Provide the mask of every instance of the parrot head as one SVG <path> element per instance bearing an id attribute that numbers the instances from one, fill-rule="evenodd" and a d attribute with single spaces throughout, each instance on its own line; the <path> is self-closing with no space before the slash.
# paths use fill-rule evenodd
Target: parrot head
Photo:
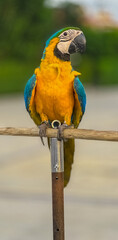
<path id="1" fill-rule="evenodd" d="M 55 47 L 54 50 L 54 55 L 59 58 L 63 60 L 68 61 L 70 60 L 70 54 L 76 53 L 81 52 L 79 53 L 84 53 L 86 48 L 86 39 L 83 33 L 79 28 L 73 27 L 68 27 L 60 30 L 51 36 L 46 43 L 46 47 L 50 44 L 51 40 L 55 38 L 58 38 L 58 42 Z M 45 49 L 44 52 L 45 54 Z"/>

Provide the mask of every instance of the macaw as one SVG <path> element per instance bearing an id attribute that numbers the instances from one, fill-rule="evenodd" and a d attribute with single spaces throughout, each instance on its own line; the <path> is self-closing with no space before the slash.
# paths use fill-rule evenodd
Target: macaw
<path id="1" fill-rule="evenodd" d="M 83 33 L 79 28 L 73 27 L 68 27 L 60 30 L 51 36 L 47 41 L 44 50 L 40 65 L 40 67 L 36 68 L 32 77 L 28 81 L 26 85 L 24 93 L 25 105 L 28 112 L 30 116 L 33 120 L 40 130 L 39 135 L 41 137 L 45 136 L 46 130 L 50 125 L 53 120 L 59 120 L 61 124 L 58 137 L 61 138 L 61 136 L 63 129 L 69 126 L 74 125 L 75 128 L 77 128 L 80 122 L 85 111 L 86 101 L 86 94 L 83 86 L 79 78 L 80 73 L 73 70 L 70 59 L 70 55 L 77 52 L 84 53 L 86 46 L 86 41 L 85 37 Z M 74 146 L 74 139 L 70 139 L 64 142 L 64 185 L 66 186 L 70 178 L 71 166 L 73 162 L 75 144 Z"/>

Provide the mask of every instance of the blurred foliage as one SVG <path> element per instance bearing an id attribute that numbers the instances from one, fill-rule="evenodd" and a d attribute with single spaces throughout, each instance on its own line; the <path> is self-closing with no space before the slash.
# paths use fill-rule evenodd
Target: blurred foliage
<path id="1" fill-rule="evenodd" d="M 87 47 L 86 52 L 82 58 L 82 60 L 80 63 L 79 69 L 82 74 L 82 79 L 88 83 L 95 84 L 93 85 L 100 84 L 118 84 L 118 57 L 117 53 L 118 49 L 118 29 L 109 29 L 104 30 L 96 29 L 92 29 L 83 27 L 82 30 L 83 30 L 87 40 Z"/>
<path id="2" fill-rule="evenodd" d="M 86 53 L 82 56 L 78 55 L 72 56 L 73 67 L 81 72 L 82 72 L 82 82 L 93 84 L 114 84 L 118 83 L 118 68 L 117 66 L 118 58 L 117 54 L 118 50 L 118 29 L 111 29 L 107 30 L 93 29 L 84 26 L 84 10 L 80 5 L 69 3 L 65 3 L 57 8 L 51 8 L 45 4 L 44 0 L 0 0 L 0 30 L 1 34 L 0 41 L 0 93 L 5 92 L 22 91 L 28 78 L 33 72 L 35 67 L 36 67 L 40 64 L 40 60 L 45 43 L 45 42 L 52 33 L 63 27 L 70 26 L 79 26 L 84 31 L 87 41 L 87 46 Z"/>
<path id="3" fill-rule="evenodd" d="M 67 3 L 64 3 L 58 6 L 58 8 L 56 8 L 53 10 L 54 24 L 54 25 L 57 29 L 62 28 L 65 26 L 78 26 L 78 24 L 80 28 L 83 24 L 84 16 L 84 11 L 82 7 L 80 5 L 66 2 Z"/>
<path id="4" fill-rule="evenodd" d="M 52 28 L 52 18 L 51 20 L 52 13 L 51 9 L 44 6 L 44 1 L 42 0 L 34 0 L 36 1 L 28 0 L 0 0 L 0 17 L 1 15 L 0 23 L 1 21 L 0 28 L 1 35 L 0 42 L 1 50 L 0 54 L 0 58 L 13 57 L 24 60 L 30 58 L 35 58 L 40 56 L 41 55 L 41 51 L 43 47 L 44 42 L 46 39 L 48 33 L 49 35 Z"/>
<path id="5" fill-rule="evenodd" d="M 0 93 L 21 92 L 19 91 L 22 91 L 22 93 L 26 82 L 29 77 L 29 72 L 33 73 L 35 66 L 34 64 L 29 62 L 29 63 L 22 62 L 17 60 L 17 61 L 13 59 L 8 59 L 10 60 L 0 61 Z"/>

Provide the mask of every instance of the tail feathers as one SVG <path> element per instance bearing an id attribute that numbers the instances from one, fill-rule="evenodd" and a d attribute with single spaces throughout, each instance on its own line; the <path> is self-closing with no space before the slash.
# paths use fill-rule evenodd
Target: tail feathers
<path id="1" fill-rule="evenodd" d="M 67 142 L 64 142 L 64 187 L 66 187 L 70 179 L 71 172 L 72 166 L 74 159 L 74 157 L 75 143 L 74 139 L 71 139 L 67 140 Z"/>

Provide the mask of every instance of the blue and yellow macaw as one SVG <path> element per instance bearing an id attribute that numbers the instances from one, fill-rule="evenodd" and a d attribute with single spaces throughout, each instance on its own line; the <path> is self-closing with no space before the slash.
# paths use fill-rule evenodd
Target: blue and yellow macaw
<path id="1" fill-rule="evenodd" d="M 73 124 L 76 129 L 80 122 L 85 111 L 86 101 L 86 96 L 84 88 L 78 77 L 80 73 L 72 69 L 70 58 L 70 54 L 78 52 L 83 53 L 85 50 L 86 44 L 86 40 L 84 35 L 82 31 L 78 28 L 72 27 L 68 27 L 60 30 L 54 34 L 47 40 L 46 44 L 41 61 L 40 67 L 36 68 L 34 74 L 28 81 L 26 85 L 24 93 L 25 103 L 26 108 L 31 117 L 34 121 L 36 125 L 40 128 L 40 135 L 41 137 L 45 135 L 46 129 L 53 120 L 59 120 L 61 124 L 59 132 L 59 136 L 61 137 L 61 133 L 63 129 Z M 70 179 L 71 166 L 73 162 L 74 150 L 74 138 L 64 142 L 64 169 L 65 187 Z"/>

